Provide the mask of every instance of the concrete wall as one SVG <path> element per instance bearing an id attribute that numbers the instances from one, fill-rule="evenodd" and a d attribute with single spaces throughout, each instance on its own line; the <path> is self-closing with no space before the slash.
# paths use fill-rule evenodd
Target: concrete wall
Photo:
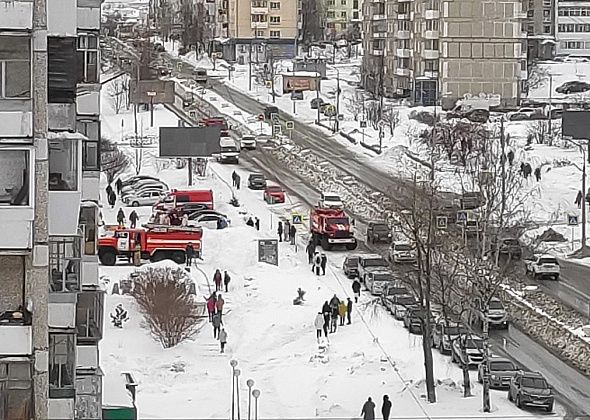
<path id="1" fill-rule="evenodd" d="M 18 306 L 24 304 L 24 283 L 25 279 L 24 264 L 24 257 L 20 256 L 4 256 L 0 255 L 0 288 L 2 291 L 0 294 L 0 313 L 10 310 L 16 310 Z"/>

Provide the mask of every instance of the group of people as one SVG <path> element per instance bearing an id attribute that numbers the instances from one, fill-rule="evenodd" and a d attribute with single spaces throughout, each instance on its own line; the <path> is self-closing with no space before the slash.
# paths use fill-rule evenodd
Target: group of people
<path id="1" fill-rule="evenodd" d="M 121 207 L 117 213 L 117 222 L 120 228 L 121 227 L 125 227 L 126 216 L 125 215 L 124 211 Z M 139 217 L 135 210 L 133 210 L 130 214 L 129 216 L 130 228 L 134 229 L 134 227 L 135 229 L 138 221 L 139 221 Z"/>
<path id="2" fill-rule="evenodd" d="M 288 221 L 283 222 L 279 220 L 277 229 L 277 233 L 279 237 L 279 241 L 282 242 L 282 241 L 289 242 L 290 240 L 291 245 L 295 245 L 295 239 L 297 230 L 294 224 L 292 224 Z"/>
<path id="3" fill-rule="evenodd" d="M 226 345 L 228 336 L 223 325 L 223 318 L 222 320 L 223 309 L 225 302 L 221 294 L 216 291 L 211 294 L 206 303 L 209 318 L 209 322 L 211 322 L 213 327 L 213 335 L 220 343 L 220 352 L 223 353 Z"/>
<path id="4" fill-rule="evenodd" d="M 528 163 L 521 162 L 520 168 L 520 172 L 522 176 L 526 179 L 533 174 L 532 166 Z M 534 174 L 537 182 L 541 181 L 541 169 L 542 168 L 538 167 L 534 169 Z"/>
<path id="5" fill-rule="evenodd" d="M 316 330 L 316 337 L 318 341 L 322 338 L 322 330 L 326 339 L 329 333 L 335 333 L 337 329 L 338 323 L 344 327 L 346 319 L 348 325 L 351 324 L 351 318 L 353 303 L 351 299 L 347 297 L 347 301 L 340 300 L 335 293 L 330 301 L 325 301 L 321 311 L 316 316 L 314 323 Z"/>
<path id="6" fill-rule="evenodd" d="M 317 275 L 325 275 L 326 268 L 327 264 L 327 258 L 326 254 L 322 252 L 316 251 L 316 246 L 315 242 L 311 239 L 308 243 L 306 247 L 306 251 L 308 256 L 308 263 L 312 265 L 312 271 Z"/>
<path id="7" fill-rule="evenodd" d="M 246 222 L 246 225 L 253 227 L 255 227 L 258 232 L 260 229 L 260 221 L 257 216 L 254 219 L 250 216 Z"/>
<path id="8" fill-rule="evenodd" d="M 240 175 L 235 172 L 237 171 L 233 171 L 232 174 L 232 186 L 239 190 L 240 189 L 241 179 Z"/>
<path id="9" fill-rule="evenodd" d="M 361 415 L 364 420 L 375 420 L 375 404 L 370 396 L 368 399 L 364 404 L 361 411 Z M 392 404 L 390 400 L 388 395 L 383 395 L 383 402 L 381 410 L 382 416 L 384 420 L 388 420 L 391 412 Z"/>
<path id="10" fill-rule="evenodd" d="M 107 200 L 112 209 L 115 205 L 116 204 L 117 194 L 119 194 L 120 196 L 123 186 L 123 184 L 120 178 L 118 178 L 115 183 L 115 187 L 117 191 L 117 193 L 114 191 L 110 183 L 107 186 L 105 190 L 107 195 Z"/>
<path id="11" fill-rule="evenodd" d="M 217 292 L 222 290 L 222 280 L 225 287 L 225 291 L 227 294 L 228 290 L 228 287 L 231 280 L 231 278 L 229 274 L 225 271 L 224 270 L 224 274 L 222 279 L 221 271 L 218 268 L 214 274 L 213 278 Z"/>

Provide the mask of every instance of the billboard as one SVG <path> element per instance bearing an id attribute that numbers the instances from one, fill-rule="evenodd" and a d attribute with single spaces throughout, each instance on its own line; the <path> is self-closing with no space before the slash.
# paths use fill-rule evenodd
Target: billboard
<path id="1" fill-rule="evenodd" d="M 278 240 L 274 239 L 268 240 L 258 240 L 258 261 L 263 262 L 269 264 L 278 266 Z"/>
<path id="2" fill-rule="evenodd" d="M 132 79 L 130 82 L 130 97 L 131 103 L 140 104 L 148 104 L 152 102 L 155 104 L 174 104 L 175 91 L 174 88 L 175 84 L 174 81 L 150 80 L 141 80 L 138 82 Z"/>
<path id="3" fill-rule="evenodd" d="M 283 74 L 283 93 L 287 93 L 295 91 L 307 91 L 311 90 L 314 91 L 319 89 L 320 82 L 319 73 L 311 72 L 301 72 L 297 73 Z"/>
<path id="4" fill-rule="evenodd" d="M 562 137 L 569 137 L 573 139 L 581 139 L 590 140 L 590 111 L 584 110 L 566 110 L 563 112 L 562 123 Z"/>
<path id="5" fill-rule="evenodd" d="M 160 127 L 159 134 L 159 157 L 169 158 L 184 157 L 207 157 L 220 152 L 220 127 Z"/>

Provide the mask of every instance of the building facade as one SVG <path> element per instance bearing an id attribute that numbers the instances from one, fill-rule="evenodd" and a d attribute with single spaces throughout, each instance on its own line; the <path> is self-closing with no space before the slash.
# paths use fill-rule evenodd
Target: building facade
<path id="1" fill-rule="evenodd" d="M 327 39 L 335 39 L 341 37 L 346 37 L 346 33 L 355 33 L 355 26 L 360 26 L 362 21 L 362 0 L 324 0 L 323 9 L 325 12 L 325 34 Z"/>
<path id="2" fill-rule="evenodd" d="M 448 108 L 467 95 L 477 95 L 482 94 L 500 96 L 501 103 L 506 106 L 516 105 L 520 98 L 522 83 L 526 78 L 526 32 L 521 28 L 526 16 L 519 0 L 500 2 L 486 2 L 479 0 L 456 0 L 452 1 L 436 0 L 413 1 L 405 0 L 371 0 L 364 3 L 364 43 L 365 55 L 362 67 L 362 83 L 368 89 L 388 97 L 407 98 L 417 104 L 432 105 L 437 102 Z"/>
<path id="3" fill-rule="evenodd" d="M 563 1 L 553 0 L 556 2 L 557 10 L 556 24 L 557 28 L 557 42 L 555 52 L 558 55 L 568 55 L 590 57 L 590 1 L 577 1 L 573 0 L 567 1 Z"/>
<path id="4" fill-rule="evenodd" d="M 557 0 L 527 0 L 524 4 L 527 8 L 527 21 L 526 25 L 527 37 L 528 56 L 529 60 L 542 59 L 552 59 L 556 52 L 557 26 L 557 17 L 556 8 Z"/>
<path id="5" fill-rule="evenodd" d="M 99 78 L 99 37 L 101 0 L 17 0 L 0 3 L 0 194 L 0 276 L 3 291 L 0 295 L 0 420 L 101 418 L 102 374 L 99 364 L 98 343 L 102 336 L 103 293 L 99 285 L 96 245 L 99 190 L 100 87 Z"/>

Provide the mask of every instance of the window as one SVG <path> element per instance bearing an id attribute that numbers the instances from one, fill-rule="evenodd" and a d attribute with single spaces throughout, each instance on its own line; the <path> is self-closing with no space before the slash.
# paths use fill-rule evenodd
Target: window
<path id="1" fill-rule="evenodd" d="M 280 16 L 271 16 L 270 19 L 270 23 L 273 24 L 280 24 L 281 20 Z"/>
<path id="2" fill-rule="evenodd" d="M 80 209 L 80 216 L 79 225 L 84 237 L 84 255 L 96 255 L 97 233 L 97 208 L 95 204 L 84 203 Z"/>
<path id="3" fill-rule="evenodd" d="M 2 398 L 0 401 L 0 419 L 21 420 L 27 420 L 34 417 L 33 411 L 32 376 L 32 370 L 30 362 L 24 361 L 0 361 L 0 395 Z"/>
<path id="4" fill-rule="evenodd" d="M 347 13 L 346 11 L 342 11 L 341 13 L 340 11 L 340 18 L 345 19 L 347 19 Z"/>
<path id="5" fill-rule="evenodd" d="M 267 21 L 267 17 L 266 15 L 258 14 L 252 14 L 251 17 L 252 22 L 265 22 Z"/>
<path id="6" fill-rule="evenodd" d="M 544 25 L 543 28 L 543 33 L 548 34 L 552 33 L 551 32 L 551 25 Z"/>
<path id="7" fill-rule="evenodd" d="M 335 18 L 335 11 L 328 11 L 327 14 L 327 18 Z"/>
<path id="8" fill-rule="evenodd" d="M 99 138 L 100 126 L 100 122 L 91 120 L 77 120 L 77 132 L 87 137 L 87 139 L 83 140 L 82 161 L 82 171 L 96 171 L 100 170 Z M 242 47 L 246 48 L 242 45 Z"/>
<path id="9" fill-rule="evenodd" d="M 439 10 L 439 4 L 438 0 L 428 0 L 424 2 L 425 10 Z"/>
<path id="10" fill-rule="evenodd" d="M 336 5 L 335 4 L 335 0 L 328 0 L 327 3 L 327 5 L 328 7 Z"/>
<path id="11" fill-rule="evenodd" d="M 410 47 L 410 40 L 406 39 L 401 39 L 397 41 L 397 47 L 401 49 L 409 49 Z"/>
<path id="12" fill-rule="evenodd" d="M 29 205 L 30 189 L 30 151 L 0 146 L 0 206 L 25 206 Z"/>
<path id="13" fill-rule="evenodd" d="M 78 146 L 80 140 L 72 139 L 49 140 L 49 191 L 76 191 L 78 188 Z"/>
<path id="14" fill-rule="evenodd" d="M 72 398 L 75 394 L 75 334 L 49 334 L 49 398 Z"/>
<path id="15" fill-rule="evenodd" d="M 256 33 L 256 37 L 264 37 L 264 30 L 257 30 Z"/>
<path id="16" fill-rule="evenodd" d="M 551 15 L 551 10 L 549 9 L 544 9 L 543 12 L 543 16 L 546 17 L 550 17 Z"/>
<path id="17" fill-rule="evenodd" d="M 78 44 L 77 48 L 78 52 L 78 82 L 95 83 L 98 81 L 98 41 L 96 35 L 88 34 L 86 35 L 78 35 Z"/>
<path id="18" fill-rule="evenodd" d="M 409 68 L 409 58 L 396 58 L 396 64 L 398 68 L 405 69 Z"/>
<path id="19" fill-rule="evenodd" d="M 425 60 L 424 63 L 424 67 L 425 71 L 438 71 L 438 69 L 439 65 L 438 60 Z"/>
<path id="20" fill-rule="evenodd" d="M 31 88 L 31 46 L 30 38 L 23 36 L 16 36 L 0 35 L 0 99 L 24 98 L 26 99 L 30 98 Z"/>
<path id="21" fill-rule="evenodd" d="M 76 329 L 78 342 L 82 339 L 88 339 L 88 341 L 99 340 L 102 338 L 103 319 L 103 300 L 104 294 L 101 292 L 86 292 L 79 294 L 78 298 L 76 320 Z"/>
<path id="22" fill-rule="evenodd" d="M 410 6 L 409 3 L 398 3 L 398 14 L 409 14 L 410 10 Z"/>
<path id="23" fill-rule="evenodd" d="M 279 31 L 272 31 L 271 29 L 270 34 L 270 38 L 280 38 L 281 34 L 281 32 Z"/>
<path id="24" fill-rule="evenodd" d="M 403 31 L 410 31 L 411 29 L 411 22 L 406 20 L 402 20 L 398 21 L 398 30 Z"/>
<path id="25" fill-rule="evenodd" d="M 424 43 L 424 49 L 427 50 L 438 50 L 439 48 L 439 44 L 438 40 L 434 39 L 436 40 L 425 40 Z"/>
<path id="26" fill-rule="evenodd" d="M 270 2 L 270 9 L 275 10 L 280 10 L 280 2 Z"/>
<path id="27" fill-rule="evenodd" d="M 80 290 L 80 265 L 81 237 L 77 236 L 71 236 L 69 237 L 50 237 L 49 244 L 49 266 L 51 274 L 50 283 L 50 292 L 74 292 Z"/>
<path id="28" fill-rule="evenodd" d="M 78 67 L 77 61 L 76 38 L 72 37 L 68 38 L 54 37 L 47 37 L 48 63 L 47 79 L 48 87 L 48 99 L 50 103 L 74 103 L 76 96 L 76 87 L 78 75 L 77 71 Z"/>
<path id="29" fill-rule="evenodd" d="M 439 30 L 439 20 L 427 20 L 426 23 L 426 30 L 430 31 L 433 30 Z"/>
<path id="30" fill-rule="evenodd" d="M 347 0 L 341 0 L 340 3 L 342 6 L 346 6 L 347 2 Z"/>

